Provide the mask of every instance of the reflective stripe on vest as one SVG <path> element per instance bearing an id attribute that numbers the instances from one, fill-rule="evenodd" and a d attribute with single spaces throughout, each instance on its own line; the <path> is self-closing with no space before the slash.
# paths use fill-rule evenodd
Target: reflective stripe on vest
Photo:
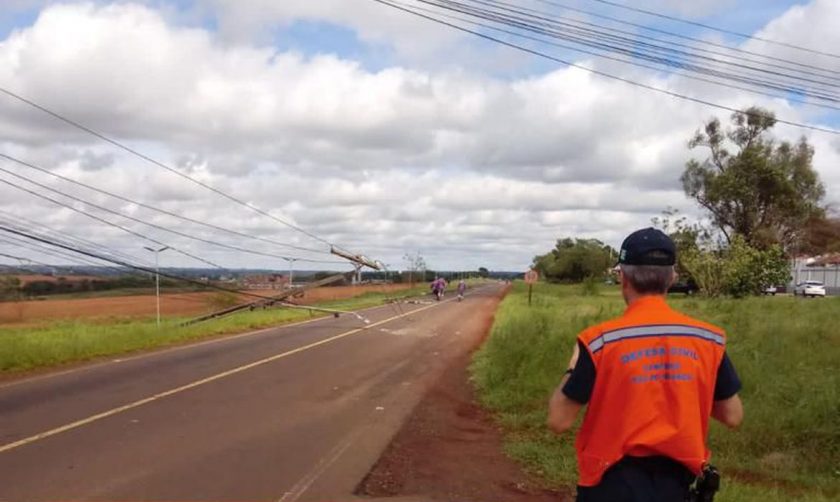
<path id="1" fill-rule="evenodd" d="M 602 335 L 591 341 L 588 345 L 590 352 L 594 354 L 603 348 L 603 345 L 625 339 L 666 336 L 674 336 L 695 337 L 704 339 L 715 343 L 722 346 L 724 345 L 724 337 L 718 334 L 708 330 L 694 326 L 682 325 L 651 325 L 647 326 L 637 326 L 620 329 L 603 333 Z"/>

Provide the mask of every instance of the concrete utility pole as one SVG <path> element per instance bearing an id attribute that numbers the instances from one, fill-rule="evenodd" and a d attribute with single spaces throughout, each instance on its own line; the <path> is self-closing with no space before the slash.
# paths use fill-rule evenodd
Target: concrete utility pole
<path id="1" fill-rule="evenodd" d="M 293 268 L 294 262 L 299 260 L 296 258 L 285 258 L 285 260 L 289 262 L 289 288 L 293 287 Z"/>
<path id="2" fill-rule="evenodd" d="M 355 270 L 354 279 L 354 284 L 359 284 L 361 281 L 361 270 L 363 267 L 367 267 L 377 271 L 382 269 L 381 263 L 369 259 L 363 255 L 355 255 L 331 245 L 331 253 L 346 259 L 350 261 L 353 265 Z"/>
<path id="3" fill-rule="evenodd" d="M 156 294 L 156 317 L 158 330 L 160 327 L 161 320 L 160 313 L 160 299 L 159 276 L 159 253 L 168 249 L 170 249 L 168 245 L 160 248 L 153 248 L 144 246 L 144 250 L 145 249 L 155 254 L 155 272 Z"/>

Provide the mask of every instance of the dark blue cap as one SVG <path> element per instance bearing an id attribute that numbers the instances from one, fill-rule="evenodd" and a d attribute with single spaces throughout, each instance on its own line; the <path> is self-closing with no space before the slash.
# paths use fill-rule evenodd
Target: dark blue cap
<path id="1" fill-rule="evenodd" d="M 639 265 L 672 266 L 676 261 L 676 246 L 670 237 L 660 230 L 653 228 L 645 228 L 634 232 L 627 237 L 622 244 L 619 254 L 618 264 Z"/>

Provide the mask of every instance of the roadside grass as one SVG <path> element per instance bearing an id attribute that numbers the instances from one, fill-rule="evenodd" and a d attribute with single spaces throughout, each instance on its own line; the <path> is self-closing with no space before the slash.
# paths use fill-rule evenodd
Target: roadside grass
<path id="1" fill-rule="evenodd" d="M 155 317 L 141 318 L 103 318 L 80 321 L 56 321 L 34 327 L 12 328 L 0 328 L 0 372 L 10 373 L 73 362 L 78 362 L 104 356 L 122 354 L 182 343 L 215 336 L 237 333 L 332 315 L 328 313 L 295 309 L 274 308 L 237 313 L 227 317 L 190 326 L 180 326 L 189 317 L 170 317 L 162 319 L 162 326 L 158 330 Z M 311 306 L 346 311 L 357 310 L 381 305 L 388 299 L 403 298 L 425 293 L 428 286 L 420 285 L 414 288 L 391 293 L 371 292 L 349 299 L 318 303 Z"/>
<path id="2" fill-rule="evenodd" d="M 745 420 L 741 428 L 733 432 L 714 422 L 709 433 L 714 463 L 723 473 L 723 486 L 716 501 L 818 500 L 840 500 L 840 331 L 837 326 L 840 298 L 806 300 L 789 297 L 750 298 L 741 300 L 715 300 L 677 297 L 668 300 L 675 308 L 723 327 L 728 333 L 727 350 L 742 378 Z M 545 428 L 547 399 L 562 377 L 577 333 L 587 326 L 618 315 L 625 309 L 617 287 L 603 287 L 597 295 L 583 295 L 580 286 L 535 285 L 532 307 L 527 306 L 527 286 L 518 282 L 499 307 L 489 339 L 476 355 L 470 371 L 483 403 L 496 413 L 506 430 L 505 451 L 555 488 L 575 485 L 577 470 L 573 442 L 577 430 L 558 438 Z"/>

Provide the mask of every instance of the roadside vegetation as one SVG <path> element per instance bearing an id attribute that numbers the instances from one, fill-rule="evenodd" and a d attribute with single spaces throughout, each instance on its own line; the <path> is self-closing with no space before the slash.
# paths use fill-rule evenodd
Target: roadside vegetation
<path id="1" fill-rule="evenodd" d="M 132 318 L 102 318 L 94 320 L 62 321 L 48 323 L 32 327 L 10 328 L 0 328 L 0 372 L 13 372 L 88 360 L 98 357 L 121 354 L 192 341 L 214 336 L 237 333 L 331 315 L 322 312 L 282 308 L 248 311 L 190 326 L 182 326 L 188 317 L 164 317 L 162 326 L 158 329 L 154 316 L 142 319 Z M 381 305 L 389 299 L 402 298 L 427 293 L 428 285 L 422 284 L 413 288 L 392 293 L 370 292 L 350 299 L 320 303 L 312 306 L 330 309 L 349 311 Z"/>
<path id="2" fill-rule="evenodd" d="M 789 297 L 755 297 L 735 299 L 670 297 L 673 307 L 726 328 L 729 337 L 727 349 L 744 383 L 742 394 L 746 415 L 742 428 L 733 432 L 714 422 L 709 435 L 714 464 L 723 472 L 723 489 L 716 500 L 733 501 L 802 500 L 808 502 L 840 499 L 840 333 L 835 327 L 840 298 L 806 300 Z M 489 339 L 475 357 L 471 370 L 483 404 L 496 413 L 506 430 L 505 451 L 554 488 L 573 486 L 578 475 L 573 444 L 576 430 L 558 438 L 545 427 L 548 397 L 561 379 L 577 333 L 585 327 L 620 314 L 625 307 L 616 286 L 536 284 L 530 308 L 526 286 L 518 282 L 499 307 Z"/>

